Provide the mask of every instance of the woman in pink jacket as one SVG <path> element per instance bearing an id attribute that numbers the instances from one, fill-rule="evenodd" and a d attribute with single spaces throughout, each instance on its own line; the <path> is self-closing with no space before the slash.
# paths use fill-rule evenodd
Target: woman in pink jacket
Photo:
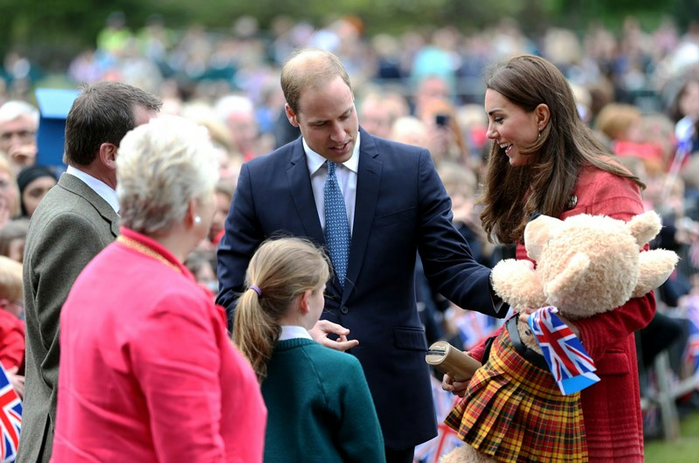
<path id="1" fill-rule="evenodd" d="M 515 57 L 493 69 L 487 80 L 485 107 L 489 120 L 487 137 L 494 142 L 488 162 L 481 218 L 485 229 L 491 237 L 502 243 L 517 243 L 517 259 L 527 258 L 522 242 L 524 229 L 533 212 L 563 219 L 576 214 L 606 215 L 626 221 L 643 211 L 640 192 L 641 182 L 616 162 L 578 115 L 572 91 L 560 71 L 548 61 L 535 56 L 525 55 Z M 584 429 L 576 439 L 587 449 L 580 452 L 582 461 L 611 462 L 643 462 L 643 435 L 634 331 L 645 327 L 652 319 L 656 308 L 653 293 L 633 299 L 613 311 L 569 324 L 595 361 L 600 382 L 583 390 L 581 395 Z M 514 435 L 500 429 L 493 432 L 502 441 L 485 443 L 506 451 L 507 455 L 498 455 L 499 461 L 519 461 L 516 449 L 520 445 L 534 445 L 537 428 L 518 434 L 518 445 L 512 444 Z M 453 382 L 448 376 L 443 382 L 444 389 L 463 394 L 467 384 Z M 482 360 L 485 350 L 483 343 L 470 352 L 472 356 Z M 544 444 L 540 448 L 566 448 L 558 442 Z M 515 414 L 518 403 L 508 402 L 506 410 Z M 558 455 L 562 461 L 574 461 L 571 455 Z M 546 419 L 557 419 L 553 414 Z M 553 439 L 565 439 L 564 435 Z M 468 432 L 459 428 L 461 434 Z"/>
<path id="2" fill-rule="evenodd" d="M 57 417 L 52 462 L 262 462 L 266 411 L 253 369 L 233 346 L 225 329 L 225 314 L 198 285 L 182 263 L 190 251 L 207 235 L 215 209 L 214 188 L 218 174 L 217 158 L 204 129 L 184 119 L 163 116 L 133 130 L 122 140 L 117 159 L 121 236 L 97 256 L 81 273 L 62 309 L 60 338 L 61 352 Z"/>

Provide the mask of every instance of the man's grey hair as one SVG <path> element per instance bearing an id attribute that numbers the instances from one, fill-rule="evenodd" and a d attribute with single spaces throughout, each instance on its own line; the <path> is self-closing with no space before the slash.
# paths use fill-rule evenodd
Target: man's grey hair
<path id="1" fill-rule="evenodd" d="M 10 122 L 22 116 L 26 115 L 30 116 L 36 128 L 38 128 L 39 123 L 40 113 L 38 109 L 32 105 L 26 102 L 18 100 L 10 100 L 0 106 L 0 123 Z"/>

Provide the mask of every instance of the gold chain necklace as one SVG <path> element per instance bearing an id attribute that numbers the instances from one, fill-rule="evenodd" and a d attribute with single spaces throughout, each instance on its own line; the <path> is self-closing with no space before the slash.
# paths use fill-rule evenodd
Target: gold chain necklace
<path id="1" fill-rule="evenodd" d="M 172 268 L 178 272 L 183 273 L 179 267 L 168 260 L 160 254 L 148 247 L 133 239 L 127 237 L 121 234 L 117 239 L 118 242 L 126 246 L 152 258 L 159 261 L 164 264 Z"/>

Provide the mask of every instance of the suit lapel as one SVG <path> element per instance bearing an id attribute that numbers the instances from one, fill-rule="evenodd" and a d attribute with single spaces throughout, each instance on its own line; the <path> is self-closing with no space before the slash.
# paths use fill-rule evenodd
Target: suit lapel
<path id="1" fill-rule="evenodd" d="M 287 170 L 287 176 L 289 183 L 290 192 L 307 236 L 317 243 L 324 244 L 325 240 L 316 208 L 314 197 L 302 142 L 300 137 L 294 144 L 289 167 Z"/>
<path id="2" fill-rule="evenodd" d="M 382 170 L 382 162 L 378 159 L 379 154 L 372 136 L 361 128 L 361 136 L 360 155 L 358 168 L 357 187 L 354 223 L 352 234 L 347 275 L 347 282 L 342 296 L 341 305 L 345 304 L 351 294 L 362 266 L 373 222 L 378 196 Z"/>
<path id="3" fill-rule="evenodd" d="M 72 175 L 64 173 L 60 178 L 58 184 L 62 187 L 71 192 L 82 197 L 95 208 L 95 209 L 110 226 L 111 233 L 115 237 L 119 236 L 119 216 L 109 204 L 85 183 L 83 181 Z"/>

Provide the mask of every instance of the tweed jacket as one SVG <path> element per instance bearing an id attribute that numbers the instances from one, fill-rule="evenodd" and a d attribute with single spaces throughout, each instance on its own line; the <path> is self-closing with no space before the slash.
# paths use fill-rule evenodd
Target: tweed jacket
<path id="1" fill-rule="evenodd" d="M 59 360 L 59 318 L 61 309 L 76 278 L 90 260 L 118 236 L 118 216 L 111 206 L 84 182 L 71 174 L 64 173 L 56 186 L 49 191 L 40 203 L 31 219 L 24 252 L 23 282 L 26 319 L 26 378 L 22 430 L 17 463 L 47 463 L 50 459 L 54 429 L 56 421 L 57 387 Z"/>

